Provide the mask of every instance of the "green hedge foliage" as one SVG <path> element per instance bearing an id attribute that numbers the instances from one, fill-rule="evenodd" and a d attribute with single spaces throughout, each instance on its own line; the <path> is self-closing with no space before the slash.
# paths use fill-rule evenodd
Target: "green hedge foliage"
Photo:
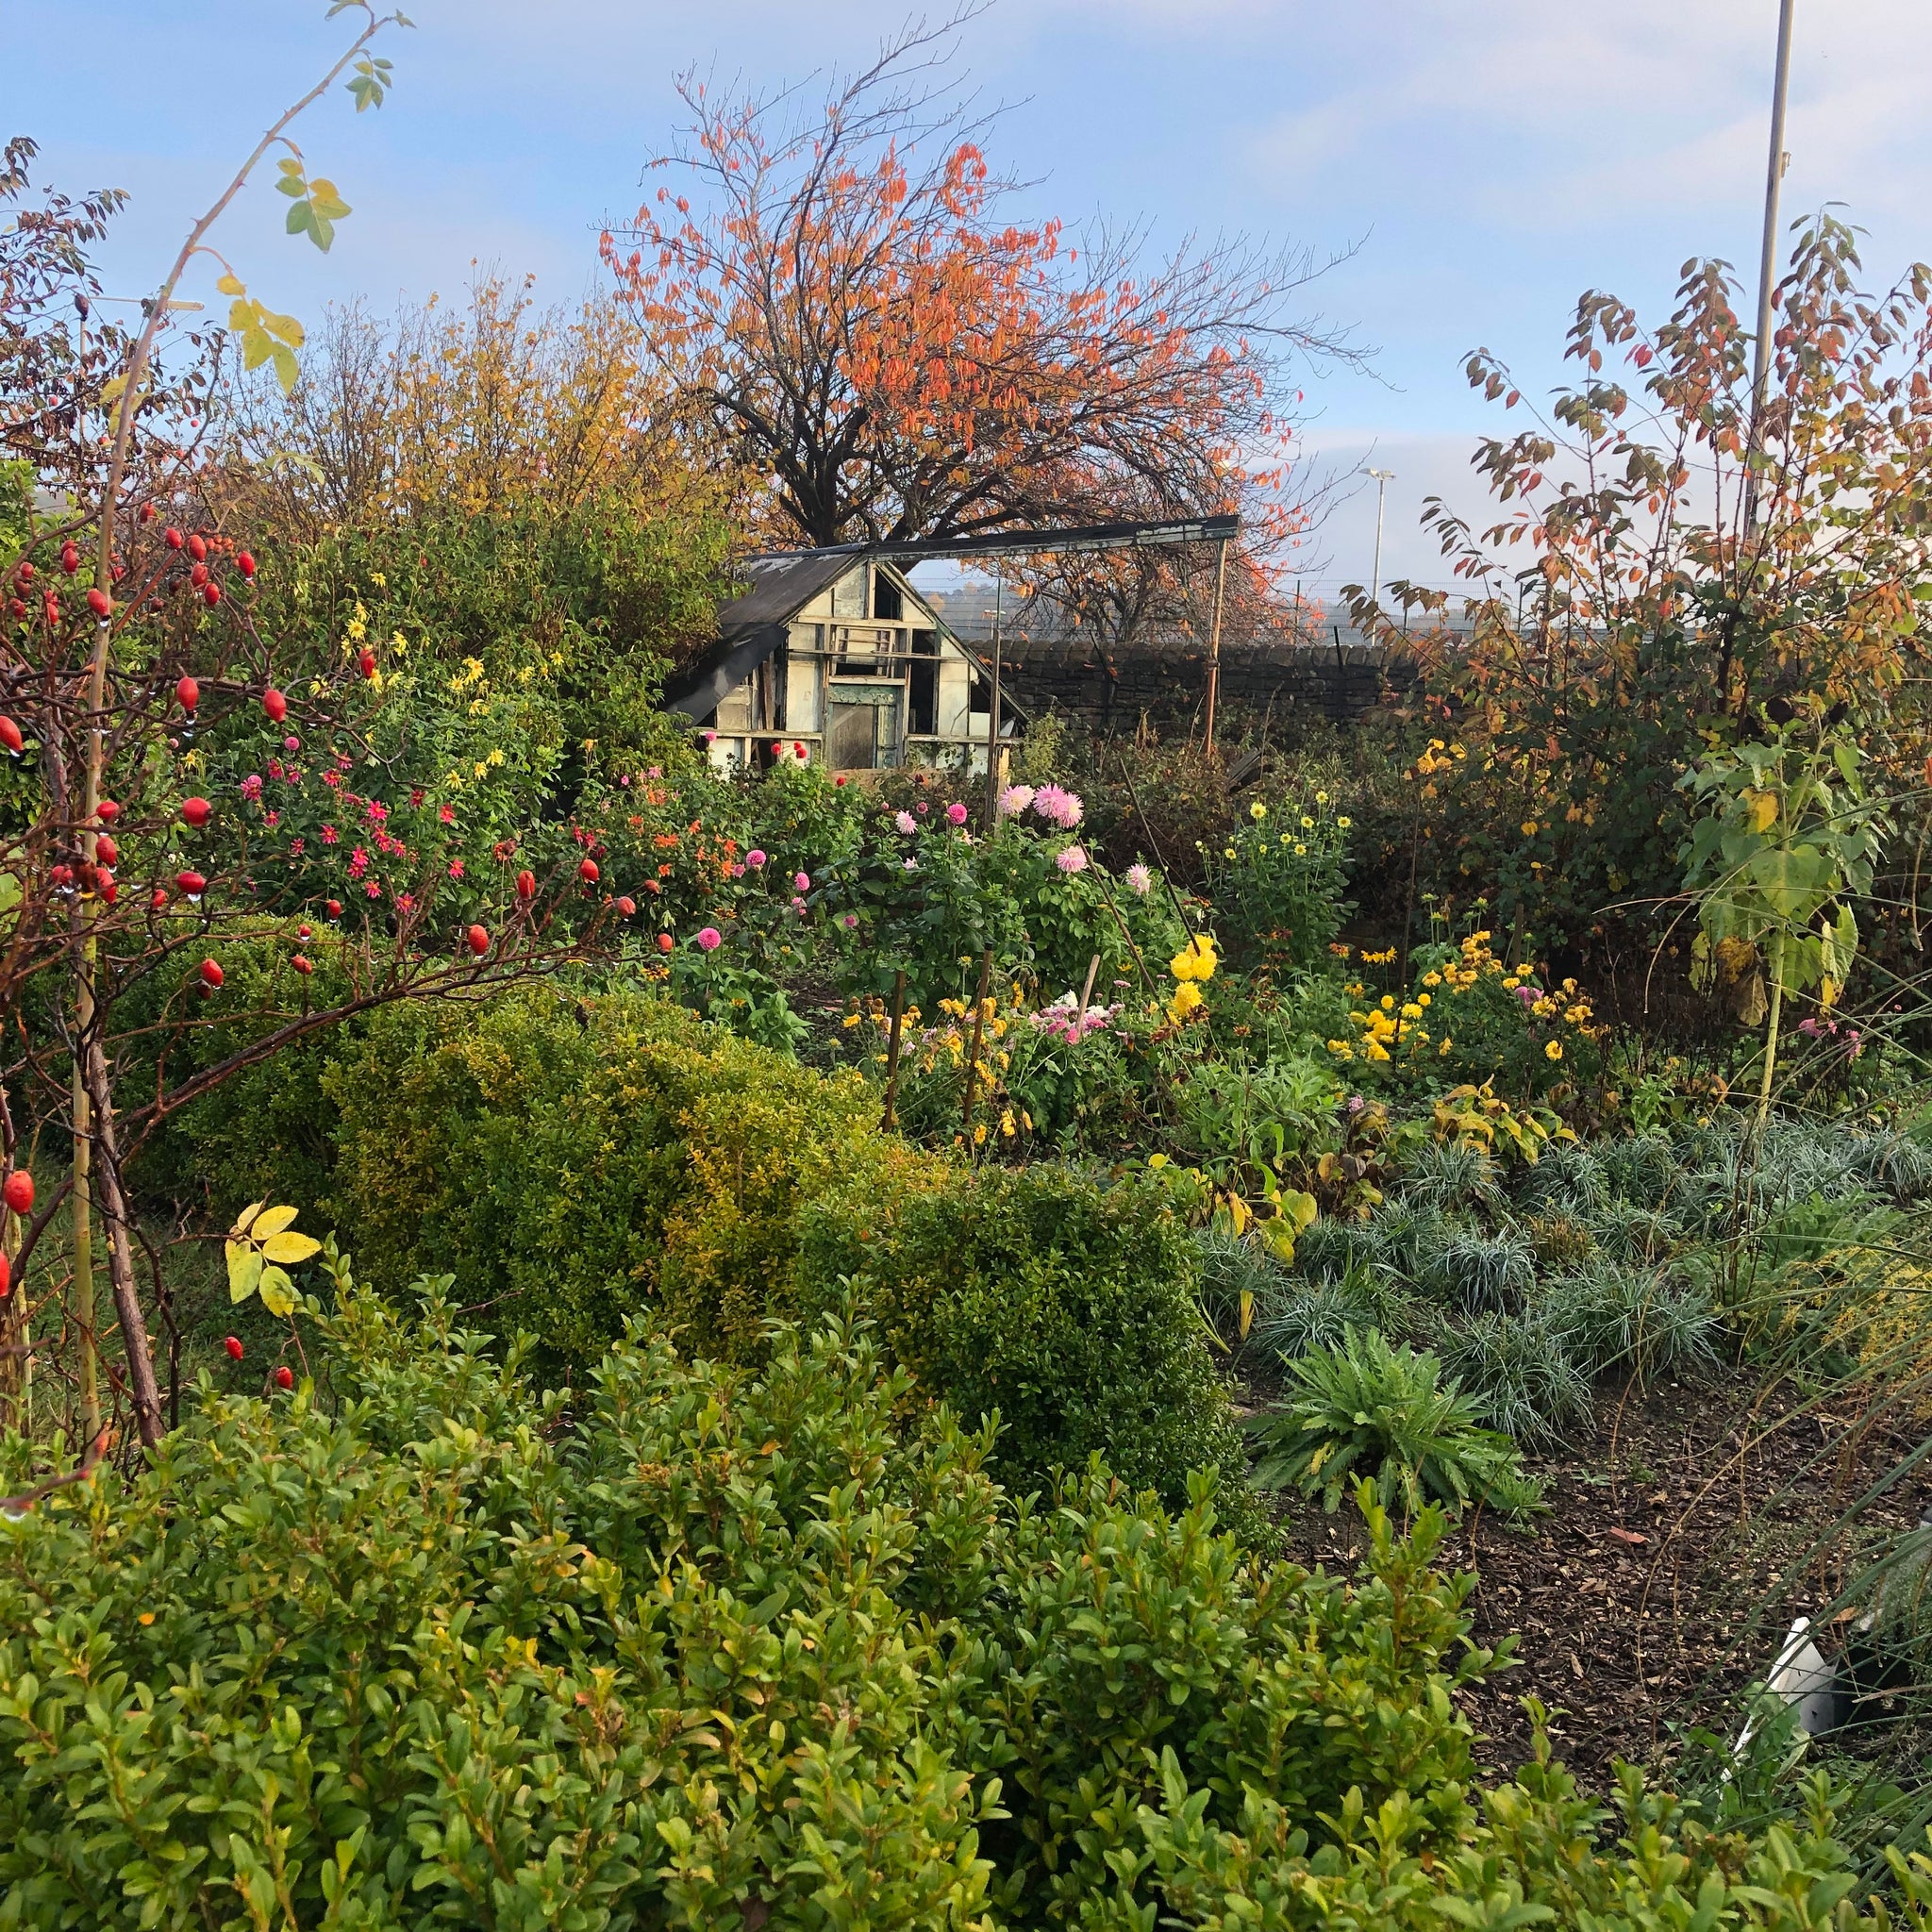
<path id="1" fill-rule="evenodd" d="M 884 1199 L 848 1189 L 804 1210 L 799 1297 L 808 1312 L 833 1308 L 849 1279 L 899 1364 L 970 1418 L 998 1410 L 1002 1424 L 996 1467 L 1017 1489 L 1041 1486 L 1056 1466 L 1078 1468 L 1098 1452 L 1126 1482 L 1157 1491 L 1170 1507 L 1185 1504 L 1190 1471 L 1215 1468 L 1244 1532 L 1262 1530 L 1244 1486 L 1245 1452 L 1198 1312 L 1193 1248 L 1162 1198 L 1140 1181 L 1110 1186 L 1092 1172 L 1050 1162 L 1021 1170 L 952 1171 L 942 1184 Z"/>
<path id="2" fill-rule="evenodd" d="M 634 1337 L 608 1355 L 578 1399 L 536 1395 L 485 1337 L 458 1330 L 442 1280 L 414 1324 L 338 1274 L 338 1307 L 309 1348 L 322 1378 L 272 1402 L 204 1390 L 193 1419 L 138 1478 L 103 1470 L 0 1529 L 0 1927 L 255 1928 L 1262 1928 L 1570 1925 L 1862 1926 L 1824 1801 L 1811 1829 L 1722 1840 L 1631 1778 L 1621 1845 L 1554 1766 L 1483 1796 L 1455 1692 L 1496 1662 L 1465 1645 L 1464 1584 L 1432 1574 L 1436 1516 L 1403 1541 L 1372 1511 L 1372 1556 L 1353 1586 L 1251 1558 L 1217 1528 L 1205 1483 L 1178 1516 L 1091 1469 L 1044 1511 L 1012 1502 L 987 1475 L 988 1441 L 941 1411 L 909 1442 L 899 1419 L 908 1391 L 850 1319 L 779 1339 L 762 1373 L 685 1362 L 663 1338 Z M 1922 1925 L 1930 1867 L 1903 1869 L 1904 1917 Z"/>
<path id="3" fill-rule="evenodd" d="M 322 1083 L 341 1114 L 330 1208 L 345 1241 L 376 1277 L 402 1278 L 437 1265 L 453 1272 L 458 1300 L 534 1336 L 544 1369 L 580 1376 L 643 1310 L 694 1352 L 746 1365 L 764 1359 L 770 1323 L 839 1306 L 848 1278 L 924 1397 L 1003 1419 L 996 1466 L 1013 1487 L 1034 1489 L 1099 1451 L 1124 1478 L 1180 1507 L 1191 1470 L 1219 1471 L 1232 1518 L 1250 1536 L 1266 1532 L 1245 1491 L 1243 1451 L 1196 1311 L 1191 1250 L 1161 1202 L 1138 1185 L 1114 1188 L 1074 1167 L 965 1171 L 879 1133 L 877 1100 L 855 1075 L 824 1077 L 656 1000 L 622 994 L 575 1000 L 542 991 L 468 1011 L 400 1007 L 375 1017 Z"/>
<path id="4" fill-rule="evenodd" d="M 841 1180 L 880 1185 L 893 1165 L 921 1159 L 877 1134 L 877 1104 L 855 1074 L 828 1080 L 657 1000 L 622 994 L 578 998 L 537 989 L 472 1010 L 399 1006 L 381 1014 L 323 1081 L 341 1116 L 330 1210 L 364 1265 L 382 1277 L 404 1278 L 436 1265 L 453 1272 L 462 1300 L 498 1306 L 503 1325 L 530 1331 L 547 1367 L 577 1374 L 623 1334 L 627 1317 L 657 1307 L 703 1352 L 751 1360 L 764 1348 L 763 1324 L 789 1311 L 796 1203 Z"/>
<path id="5" fill-rule="evenodd" d="M 130 1183 L 148 1203 L 192 1208 L 225 1227 L 242 1206 L 272 1194 L 310 1213 L 325 1200 L 334 1156 L 330 1112 L 322 1096 L 323 1073 L 345 1048 L 345 1035 L 331 1027 L 296 1040 L 158 1124 L 130 1165 Z M 289 921 L 249 941 L 225 941 L 220 949 L 225 983 L 218 1001 L 202 1000 L 196 952 L 177 953 L 162 970 L 122 991 L 114 1023 L 123 1036 L 121 1092 L 138 1108 L 311 1011 L 340 1004 L 354 995 L 331 943 L 299 940 L 299 922 Z M 313 972 L 305 977 L 291 963 L 298 952 L 311 958 Z"/>

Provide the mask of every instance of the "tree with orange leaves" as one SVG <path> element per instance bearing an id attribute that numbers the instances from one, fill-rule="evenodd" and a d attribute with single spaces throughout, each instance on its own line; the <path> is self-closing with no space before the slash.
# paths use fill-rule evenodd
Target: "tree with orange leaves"
<path id="1" fill-rule="evenodd" d="M 1131 513 L 1182 516 L 1230 508 L 1255 484 L 1279 489 L 1286 476 L 1288 367 L 1297 358 L 1358 357 L 1345 333 L 1289 316 L 1290 301 L 1322 268 L 1305 251 L 1270 255 L 1239 241 L 1144 263 L 1144 231 L 1104 232 L 1075 248 L 1058 221 L 1003 222 L 999 210 L 1018 184 L 993 174 L 979 145 L 986 124 L 970 124 L 931 75 L 941 43 L 978 9 L 969 7 L 936 29 L 908 28 L 861 75 L 834 88 L 816 121 L 780 126 L 783 99 L 714 102 L 688 76 L 679 89 L 694 118 L 688 141 L 652 165 L 691 175 L 697 199 L 662 188 L 626 229 L 604 237 L 604 254 L 678 391 L 704 409 L 736 459 L 773 477 L 772 508 L 787 536 L 811 543 L 952 536 Z"/>

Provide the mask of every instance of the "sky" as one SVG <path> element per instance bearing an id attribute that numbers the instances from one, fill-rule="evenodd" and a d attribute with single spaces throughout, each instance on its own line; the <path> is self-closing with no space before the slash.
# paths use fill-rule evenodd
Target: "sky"
<path id="1" fill-rule="evenodd" d="M 1469 454 L 1500 415 L 1469 391 L 1461 364 L 1480 345 L 1506 357 L 1530 399 L 1560 381 L 1563 334 L 1580 291 L 1607 288 L 1660 320 L 1687 257 L 1719 256 L 1738 266 L 1749 312 L 1761 218 L 1777 0 L 1627 0 L 1614 8 L 1560 0 L 998 0 L 958 35 L 958 67 L 983 106 L 1001 108 L 989 156 L 1029 182 L 1019 207 L 1068 222 L 1141 223 L 1155 248 L 1240 234 L 1341 258 L 1307 291 L 1306 309 L 1374 351 L 1365 366 L 1306 369 L 1300 432 L 1310 473 L 1341 480 L 1340 500 L 1304 544 L 1307 588 L 1321 594 L 1370 574 L 1376 500 L 1362 466 L 1389 469 L 1383 578 L 1445 579 L 1418 515 L 1432 493 L 1480 516 Z M 870 57 L 908 14 L 895 0 L 405 0 L 415 27 L 384 35 L 397 84 L 387 107 L 359 116 L 340 88 L 300 124 L 304 151 L 353 208 L 328 257 L 284 234 L 271 167 L 212 235 L 256 295 L 312 322 L 328 304 L 359 296 L 373 307 L 461 290 L 479 266 L 535 276 L 539 296 L 573 301 L 597 281 L 597 229 L 637 208 L 645 162 L 671 143 L 681 120 L 676 76 L 695 70 L 715 89 L 822 91 L 828 75 Z M 192 219 L 219 193 L 264 125 L 323 75 L 348 34 L 313 0 L 0 0 L 9 50 L 7 127 L 42 142 L 41 177 L 63 187 L 125 186 L 135 198 L 103 256 L 111 293 L 154 289 Z M 1922 110 L 1932 44 L 1928 0 L 1797 0 L 1785 215 L 1833 204 L 1867 232 L 1867 279 L 1878 284 L 1932 250 L 1932 121 Z"/>

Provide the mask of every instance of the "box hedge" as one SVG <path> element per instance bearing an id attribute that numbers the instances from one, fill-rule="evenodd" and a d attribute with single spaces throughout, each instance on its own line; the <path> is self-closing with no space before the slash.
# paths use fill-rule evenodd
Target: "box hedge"
<path id="1" fill-rule="evenodd" d="M 662 1337 L 620 1343 L 575 1400 L 538 1396 L 434 1289 L 420 1325 L 346 1282 L 308 1347 L 320 1380 L 271 1400 L 208 1389 L 154 1467 L 130 1479 L 110 1466 L 0 1526 L 0 1926 L 222 1932 L 331 1925 L 361 1932 L 534 1927 L 1099 1932 L 1558 1926 L 1773 1926 L 1790 1932 L 1925 1924 L 1932 1865 L 1899 1858 L 1893 1917 L 1860 1908 L 1822 1784 L 1805 1825 L 1724 1835 L 1631 1776 L 1619 1828 L 1547 1763 L 1485 1794 L 1455 1694 L 1495 1663 L 1467 1644 L 1461 1582 L 1431 1574 L 1436 1517 L 1404 1541 L 1371 1516 L 1371 1557 L 1352 1587 L 1242 1555 L 1200 1492 L 1178 1515 L 1090 1470 L 1047 1511 L 1017 1505 L 988 1477 L 986 1441 L 942 1412 L 909 1441 L 900 1421 L 908 1391 L 849 1320 L 778 1341 L 761 1372 L 685 1362 Z M 0 1480 L 26 1460 L 19 1441 L 0 1444 Z"/>
<path id="2" fill-rule="evenodd" d="M 380 1014 L 323 1081 L 341 1116 L 330 1207 L 345 1240 L 373 1273 L 400 1279 L 437 1265 L 451 1272 L 465 1302 L 491 1304 L 501 1325 L 533 1333 L 549 1367 L 581 1372 L 646 1307 L 658 1308 L 703 1352 L 748 1361 L 763 1351 L 763 1324 L 790 1311 L 796 1204 L 841 1181 L 880 1187 L 923 1158 L 877 1133 L 877 1103 L 856 1075 L 826 1079 L 658 1000 L 625 994 L 575 997 L 544 988 L 502 998 L 475 1010 L 404 1006 Z"/>
<path id="3" fill-rule="evenodd" d="M 462 1304 L 488 1306 L 496 1324 L 533 1334 L 547 1370 L 580 1375 L 644 1309 L 694 1352 L 746 1364 L 764 1358 L 769 1323 L 836 1307 L 849 1279 L 924 1398 L 948 1401 L 971 1420 L 998 1409 L 1002 1477 L 1026 1489 L 1100 1451 L 1124 1478 L 1180 1505 L 1191 1469 L 1218 1471 L 1228 1508 L 1249 1534 L 1261 1532 L 1242 1478 L 1246 1459 L 1197 1314 L 1191 1253 L 1158 1198 L 1072 1166 L 971 1172 L 880 1133 L 876 1096 L 854 1075 L 824 1077 L 656 1000 L 628 994 L 575 999 L 542 990 L 466 1012 L 403 1007 L 376 1016 L 323 1082 L 341 1111 L 331 1204 L 342 1238 L 374 1274 L 399 1279 L 436 1266 L 452 1273 Z"/>
<path id="4" fill-rule="evenodd" d="M 951 1171 L 940 1185 L 882 1197 L 847 1187 L 804 1208 L 797 1301 L 808 1316 L 836 1306 L 848 1280 L 897 1361 L 968 1418 L 998 1411 L 1002 1424 L 996 1460 L 1004 1479 L 1021 1490 L 1043 1484 L 1055 1466 L 1078 1468 L 1098 1452 L 1125 1482 L 1156 1491 L 1171 1507 L 1184 1504 L 1189 1472 L 1208 1467 L 1221 1473 L 1224 1504 L 1253 1532 L 1244 1482 L 1246 1455 L 1199 1315 L 1192 1247 L 1164 1201 L 1139 1180 L 1119 1181 L 1073 1164 L 1042 1163 L 1022 1170 Z"/>

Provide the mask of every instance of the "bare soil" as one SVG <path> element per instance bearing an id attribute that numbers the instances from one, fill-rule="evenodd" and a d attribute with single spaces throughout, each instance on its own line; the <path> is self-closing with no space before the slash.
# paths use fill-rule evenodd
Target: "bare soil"
<path id="1" fill-rule="evenodd" d="M 1908 1485 L 1860 1510 L 1856 1531 L 1842 1526 L 1842 1513 L 1911 1444 L 1804 1403 L 1792 1390 L 1704 1383 L 1603 1393 L 1592 1431 L 1556 1455 L 1525 1458 L 1544 1483 L 1549 1510 L 1520 1531 L 1484 1513 L 1451 1527 L 1441 1560 L 1474 1574 L 1472 1641 L 1488 1647 L 1516 1634 L 1518 1665 L 1469 1693 L 1468 1710 L 1485 1735 L 1480 1756 L 1490 1769 L 1507 1772 L 1528 1757 L 1531 1726 L 1521 1701 L 1533 1694 L 1550 1707 L 1556 1750 L 1587 1787 L 1608 1790 L 1617 1759 L 1652 1765 L 1668 1758 L 1690 1727 L 1727 1732 L 1737 1725 L 1736 1692 L 1767 1672 L 1795 1614 L 1811 1616 L 1827 1655 L 1853 1612 L 1834 1607 L 1850 1566 L 1918 1522 L 1923 1497 Z M 1362 1529 L 1350 1511 L 1330 1517 L 1294 1498 L 1283 1513 L 1289 1555 L 1311 1568 L 1347 1569 L 1360 1553 Z"/>

